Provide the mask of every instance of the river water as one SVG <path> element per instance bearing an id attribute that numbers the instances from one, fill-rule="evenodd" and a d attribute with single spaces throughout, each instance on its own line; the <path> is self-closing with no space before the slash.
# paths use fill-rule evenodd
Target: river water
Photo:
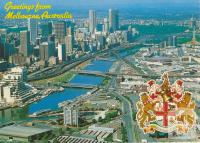
<path id="1" fill-rule="evenodd" d="M 71 100 L 81 95 L 86 94 L 89 90 L 84 89 L 70 88 L 65 88 L 64 92 L 54 93 L 44 98 L 38 102 L 33 104 L 29 105 L 28 113 L 31 114 L 38 111 L 45 109 L 49 109 L 54 110 L 58 109 L 58 103 L 68 100 Z M 101 84 L 104 78 L 95 76 L 87 75 L 82 75 L 78 74 L 69 82 L 73 84 L 84 85 L 97 85 Z M 84 70 L 95 71 L 105 72 L 109 70 L 112 65 L 112 62 L 106 61 L 96 60 L 94 61 L 93 61 L 88 65 L 84 68 Z"/>
<path id="2" fill-rule="evenodd" d="M 57 110 L 58 108 L 58 103 L 68 100 L 72 100 L 81 95 L 86 94 L 89 90 L 84 89 L 70 88 L 65 88 L 65 89 L 63 92 L 53 93 L 46 97 L 35 103 L 33 103 L 26 107 L 21 108 L 7 109 L 3 111 L 0 111 L 0 122 L 13 121 L 17 121 L 21 120 L 26 119 L 28 115 L 38 111 L 46 109 Z M 83 75 L 77 74 L 70 82 L 70 83 L 82 85 L 97 85 L 101 84 L 104 79 L 103 77 L 100 77 L 88 75 Z M 108 72 L 111 66 L 112 66 L 112 62 L 108 61 L 94 60 L 83 69 L 83 70 L 94 71 L 104 72 Z"/>
<path id="3" fill-rule="evenodd" d="M 58 108 L 58 103 L 68 100 L 72 100 L 81 95 L 86 94 L 89 90 L 84 89 L 70 88 L 64 88 L 66 89 L 62 92 L 57 93 L 53 93 L 46 97 L 35 103 L 33 103 L 26 107 L 20 108 L 7 109 L 2 111 L 0 111 L 0 122 L 16 121 L 27 120 L 27 116 L 35 112 L 45 109 L 57 110 Z M 69 82 L 74 84 L 89 85 L 97 85 L 101 84 L 104 79 L 103 77 L 94 76 L 88 75 L 80 75 L 78 74 Z M 114 62 L 102 60 L 94 60 L 86 66 L 83 70 L 92 71 L 104 72 L 104 73 L 108 72 L 113 63 Z M 135 50 L 133 47 L 133 49 L 126 51 L 124 51 L 120 52 L 120 56 L 124 57 L 128 55 L 131 55 L 137 52 L 139 48 Z"/>

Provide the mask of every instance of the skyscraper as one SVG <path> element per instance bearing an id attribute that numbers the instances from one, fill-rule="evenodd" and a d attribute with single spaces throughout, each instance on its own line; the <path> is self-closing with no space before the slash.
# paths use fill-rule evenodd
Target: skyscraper
<path id="1" fill-rule="evenodd" d="M 58 57 L 59 61 L 65 61 L 66 59 L 66 49 L 65 44 L 58 44 Z"/>
<path id="2" fill-rule="evenodd" d="M 46 60 L 47 61 L 51 56 L 55 56 L 55 43 L 53 42 L 44 42 L 40 45 L 39 49 L 40 48 L 39 50 L 40 54 L 40 60 Z"/>
<path id="3" fill-rule="evenodd" d="M 95 32 L 96 22 L 96 12 L 93 10 L 89 10 L 89 30 L 92 34 L 93 33 Z"/>
<path id="4" fill-rule="evenodd" d="M 107 18 L 104 18 L 103 24 L 104 22 L 103 27 L 103 32 L 108 33 L 109 31 L 109 22 Z"/>
<path id="5" fill-rule="evenodd" d="M 44 23 L 40 24 L 40 28 L 42 37 L 46 40 L 48 39 L 48 36 L 52 34 L 52 22 L 47 22 L 49 23 Z"/>
<path id="6" fill-rule="evenodd" d="M 167 44 L 170 48 L 170 46 L 177 47 L 178 44 L 177 40 L 177 36 L 171 36 L 169 37 L 168 38 Z"/>
<path id="7" fill-rule="evenodd" d="M 173 36 L 173 47 L 177 47 L 178 46 L 177 37 L 178 36 Z"/>
<path id="8" fill-rule="evenodd" d="M 73 44 L 72 35 L 67 35 L 65 38 L 66 52 L 68 53 L 72 53 L 73 49 Z"/>
<path id="9" fill-rule="evenodd" d="M 74 33 L 74 28 L 75 27 L 71 26 L 67 28 L 67 36 L 70 35 L 72 36 L 72 49 L 74 46 L 74 40 L 75 42 Z"/>
<path id="10" fill-rule="evenodd" d="M 4 59 L 5 57 L 5 52 L 4 54 L 5 49 L 3 44 L 1 42 L 0 45 L 0 59 Z"/>
<path id="11" fill-rule="evenodd" d="M 30 31 L 30 42 L 34 44 L 35 44 L 38 33 L 38 23 L 36 19 L 28 19 L 28 31 Z"/>
<path id="12" fill-rule="evenodd" d="M 26 31 L 20 31 L 20 44 L 19 53 L 26 57 L 30 56 L 31 52 L 30 41 L 30 32 L 25 30 Z"/>
<path id="13" fill-rule="evenodd" d="M 6 52 L 7 54 L 6 49 L 8 52 L 8 47 L 6 47 L 6 40 L 7 42 L 6 38 L 6 34 L 1 34 L 0 37 L 0 59 L 6 59 Z"/>
<path id="14" fill-rule="evenodd" d="M 110 32 L 114 32 L 114 31 L 118 30 L 119 26 L 119 19 L 118 10 L 109 9 L 109 28 Z"/>
<path id="15" fill-rule="evenodd" d="M 57 21 L 53 23 L 54 29 L 54 33 L 56 37 L 57 40 L 58 38 L 58 41 L 62 43 L 62 40 L 65 38 L 66 34 L 66 22 L 64 21 Z"/>
<path id="16" fill-rule="evenodd" d="M 168 47 L 173 46 L 173 37 L 171 35 L 169 38 L 168 36 L 167 46 L 170 46 Z"/>

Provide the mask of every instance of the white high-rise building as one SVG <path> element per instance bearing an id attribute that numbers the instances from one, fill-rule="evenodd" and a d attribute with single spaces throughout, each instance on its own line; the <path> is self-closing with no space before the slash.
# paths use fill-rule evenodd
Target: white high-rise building
<path id="1" fill-rule="evenodd" d="M 66 49 L 65 44 L 58 44 L 58 57 L 59 61 L 65 61 L 66 59 Z"/>
<path id="2" fill-rule="evenodd" d="M 75 106 L 69 106 L 71 107 L 66 106 L 63 108 L 64 112 L 64 125 L 69 125 L 78 126 L 78 121 L 79 113 Z"/>
<path id="3" fill-rule="evenodd" d="M 106 33 L 110 32 L 109 31 L 109 22 L 107 18 L 104 18 L 103 31 Z"/>
<path id="4" fill-rule="evenodd" d="M 89 30 L 92 34 L 93 33 L 95 32 L 96 24 L 96 12 L 93 10 L 89 10 Z"/>
<path id="5" fill-rule="evenodd" d="M 37 36 L 38 36 L 38 21 L 35 19 L 30 19 L 29 17 L 28 22 L 28 31 L 30 31 L 30 39 L 31 43 L 35 44 Z"/>

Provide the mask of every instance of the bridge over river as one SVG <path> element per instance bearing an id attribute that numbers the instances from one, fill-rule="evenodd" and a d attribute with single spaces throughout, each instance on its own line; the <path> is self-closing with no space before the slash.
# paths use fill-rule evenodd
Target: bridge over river
<path id="1" fill-rule="evenodd" d="M 82 84 L 81 84 L 67 83 L 65 84 L 61 84 L 62 87 L 67 88 L 76 88 L 89 89 L 89 90 L 99 87 L 96 85 Z"/>
<path id="2" fill-rule="evenodd" d="M 108 73 L 101 72 L 97 71 L 93 71 L 83 70 L 74 70 L 72 71 L 79 74 L 90 75 L 103 77 L 107 77 L 111 78 L 110 74 L 109 76 Z"/>

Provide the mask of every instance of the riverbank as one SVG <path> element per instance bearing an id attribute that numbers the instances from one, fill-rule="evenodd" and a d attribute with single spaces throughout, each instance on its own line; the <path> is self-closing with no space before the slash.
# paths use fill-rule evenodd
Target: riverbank
<path id="1" fill-rule="evenodd" d="M 24 103 L 23 106 L 20 107 L 27 106 L 28 106 L 28 105 L 38 101 L 54 93 L 57 93 L 65 91 L 64 90 L 64 88 L 60 87 L 55 87 L 53 88 L 45 89 L 41 91 L 40 90 L 39 96 L 35 97 L 36 98 L 33 98 L 27 102 Z"/>
<path id="2" fill-rule="evenodd" d="M 44 85 L 50 83 L 55 83 L 53 84 L 62 83 L 68 82 L 76 76 L 76 73 L 74 71 L 70 70 L 71 71 L 68 71 L 58 76 L 52 77 L 54 78 L 49 78 L 41 80 L 30 82 L 35 85 L 35 84 L 40 85 Z M 86 61 L 78 65 L 75 69 L 79 70 L 85 68 L 91 61 L 89 60 L 87 61 Z"/>
<path id="3" fill-rule="evenodd" d="M 58 116 L 63 115 L 62 108 L 67 105 L 68 107 L 71 103 L 72 104 L 77 106 L 82 103 L 82 101 L 86 100 L 90 98 L 92 96 L 97 92 L 98 92 L 99 88 L 96 88 L 92 89 L 93 90 L 87 92 L 87 93 L 81 95 L 71 100 L 64 101 L 58 104 L 59 110 L 53 110 L 55 111 L 47 109 L 46 109 L 39 111 L 33 113 L 28 115 L 28 117 L 33 118 L 47 117 Z"/>
<path id="4" fill-rule="evenodd" d="M 87 90 L 75 88 L 65 88 L 64 91 L 58 93 L 56 92 L 47 94 L 49 95 L 47 96 L 43 96 L 42 98 L 38 98 L 38 100 L 32 100 L 32 102 L 30 102 L 24 107 L 20 109 L 16 108 L 11 111 L 7 111 L 11 113 L 18 112 L 19 109 L 19 112 L 24 115 L 16 118 L 20 118 L 20 120 L 26 119 L 29 115 L 34 113 L 35 112 L 40 111 L 46 109 L 50 109 L 53 111 L 55 111 L 59 109 L 58 104 L 64 101 L 74 100 L 78 100 L 78 98 L 80 102 L 82 97 L 85 95 L 90 95 L 86 93 L 91 93 L 92 90 Z M 81 75 L 74 73 L 70 70 L 58 76 L 51 78 L 42 80 L 41 84 L 36 84 L 39 82 L 35 82 L 38 89 L 47 89 L 51 86 L 53 87 L 55 86 L 60 87 L 59 85 L 60 80 L 62 80 L 62 82 L 71 82 L 75 84 L 85 85 L 89 84 L 89 83 L 93 85 L 95 84 L 98 86 L 105 86 L 108 84 L 108 80 L 101 77 Z M 106 60 L 100 60 L 96 59 L 92 61 L 88 59 L 85 63 L 75 67 L 74 69 L 84 70 L 95 71 L 103 72 L 104 73 L 109 72 L 110 69 L 113 64 L 114 63 Z M 6 121 L 14 120 L 16 120 L 9 117 L 4 117 L 7 116 L 2 113 L 2 117 L 1 117 L 4 121 L 6 118 L 10 119 Z M 125 51 L 130 49 L 128 48 L 127 48 L 122 51 L 119 53 L 123 52 L 128 53 Z M 54 85 L 55 81 L 59 83 Z M 73 77 L 78 76 L 77 79 Z"/>
<path id="5" fill-rule="evenodd" d="M 42 99 L 50 95 L 51 94 L 58 92 L 63 92 L 64 90 L 64 88 L 60 87 L 61 88 L 55 87 L 53 88 L 45 89 L 39 92 L 38 93 L 36 97 L 32 98 L 24 103 L 20 104 L 15 104 L 12 106 L 8 104 L 9 105 L 5 105 L 0 107 L 0 111 L 7 110 L 5 109 L 13 108 L 24 107 L 29 105 Z"/>

